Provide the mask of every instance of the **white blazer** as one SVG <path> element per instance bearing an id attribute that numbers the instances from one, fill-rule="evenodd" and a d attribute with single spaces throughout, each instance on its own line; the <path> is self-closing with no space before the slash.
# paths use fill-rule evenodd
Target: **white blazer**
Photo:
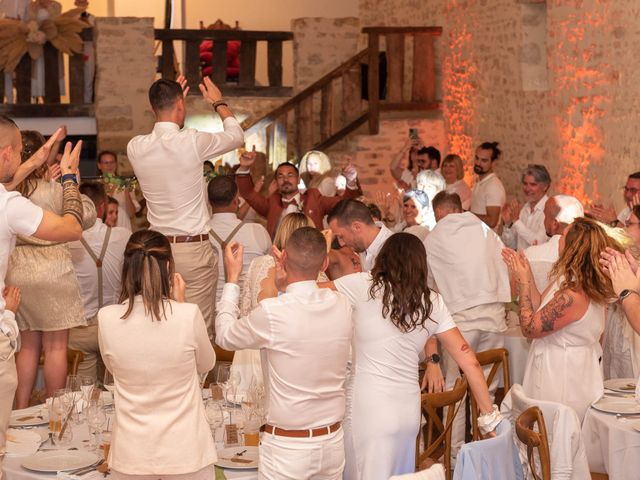
<path id="1" fill-rule="evenodd" d="M 217 458 L 214 444 L 206 418 L 197 374 L 207 372 L 215 365 L 215 353 L 209 340 L 203 318 L 197 305 L 170 301 L 165 304 L 166 319 L 158 321 L 145 314 L 142 299 L 138 295 L 129 318 L 121 319 L 126 309 L 126 303 L 104 307 L 98 313 L 100 351 L 105 364 L 114 376 L 116 413 L 113 428 L 109 465 L 118 472 L 135 475 L 156 475 L 183 474 L 197 471 L 215 462 Z"/>

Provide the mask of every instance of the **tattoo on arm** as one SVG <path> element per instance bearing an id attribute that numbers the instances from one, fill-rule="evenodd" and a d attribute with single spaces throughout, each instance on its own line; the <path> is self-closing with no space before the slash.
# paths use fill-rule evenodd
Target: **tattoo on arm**
<path id="1" fill-rule="evenodd" d="M 555 321 L 564 314 L 565 310 L 573 304 L 573 298 L 568 294 L 563 292 L 554 296 L 554 297 L 548 304 L 544 306 L 540 313 L 541 319 L 541 332 L 548 332 L 555 330 Z"/>
<path id="2" fill-rule="evenodd" d="M 533 331 L 533 321 L 534 311 L 531 298 L 531 292 L 528 284 L 519 284 L 519 291 L 520 317 L 521 329 L 526 336 L 529 336 Z"/>

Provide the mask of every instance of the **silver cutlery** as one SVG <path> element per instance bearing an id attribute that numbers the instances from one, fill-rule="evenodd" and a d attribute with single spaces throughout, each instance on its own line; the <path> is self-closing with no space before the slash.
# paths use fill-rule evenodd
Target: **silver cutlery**
<path id="1" fill-rule="evenodd" d="M 94 470 L 99 466 L 105 461 L 104 459 L 100 459 L 100 460 L 88 466 L 66 472 L 66 473 L 80 476 L 90 472 Z"/>

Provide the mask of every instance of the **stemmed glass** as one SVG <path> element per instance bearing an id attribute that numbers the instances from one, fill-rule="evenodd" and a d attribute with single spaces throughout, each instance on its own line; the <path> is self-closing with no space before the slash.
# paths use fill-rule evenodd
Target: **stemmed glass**
<path id="1" fill-rule="evenodd" d="M 224 412 L 220 401 L 212 399 L 208 399 L 205 404 L 205 412 L 211 431 L 214 442 L 217 442 L 217 433 L 218 429 L 223 426 L 224 422 Z"/>
<path id="2" fill-rule="evenodd" d="M 89 446 L 92 451 L 98 451 L 100 447 L 100 435 L 101 429 L 107 419 L 102 400 L 98 399 L 91 399 L 86 408 L 86 415 L 90 436 L 90 442 Z"/>

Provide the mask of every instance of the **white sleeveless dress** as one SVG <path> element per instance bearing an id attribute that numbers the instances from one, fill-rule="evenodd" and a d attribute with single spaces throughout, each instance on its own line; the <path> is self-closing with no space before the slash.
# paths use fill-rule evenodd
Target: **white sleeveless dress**
<path id="1" fill-rule="evenodd" d="M 604 329 L 605 321 L 605 311 L 604 306 L 591 302 L 582 318 L 545 337 L 533 340 L 529 353 L 523 383 L 523 387 L 527 396 L 536 399 L 558 402 L 574 408 L 581 422 L 590 405 L 602 396 L 604 391 L 602 367 L 599 361 L 602 355 L 602 351 L 599 341 Z M 543 298 L 539 310 L 550 301 L 559 289 L 560 281 L 556 281 Z"/>

